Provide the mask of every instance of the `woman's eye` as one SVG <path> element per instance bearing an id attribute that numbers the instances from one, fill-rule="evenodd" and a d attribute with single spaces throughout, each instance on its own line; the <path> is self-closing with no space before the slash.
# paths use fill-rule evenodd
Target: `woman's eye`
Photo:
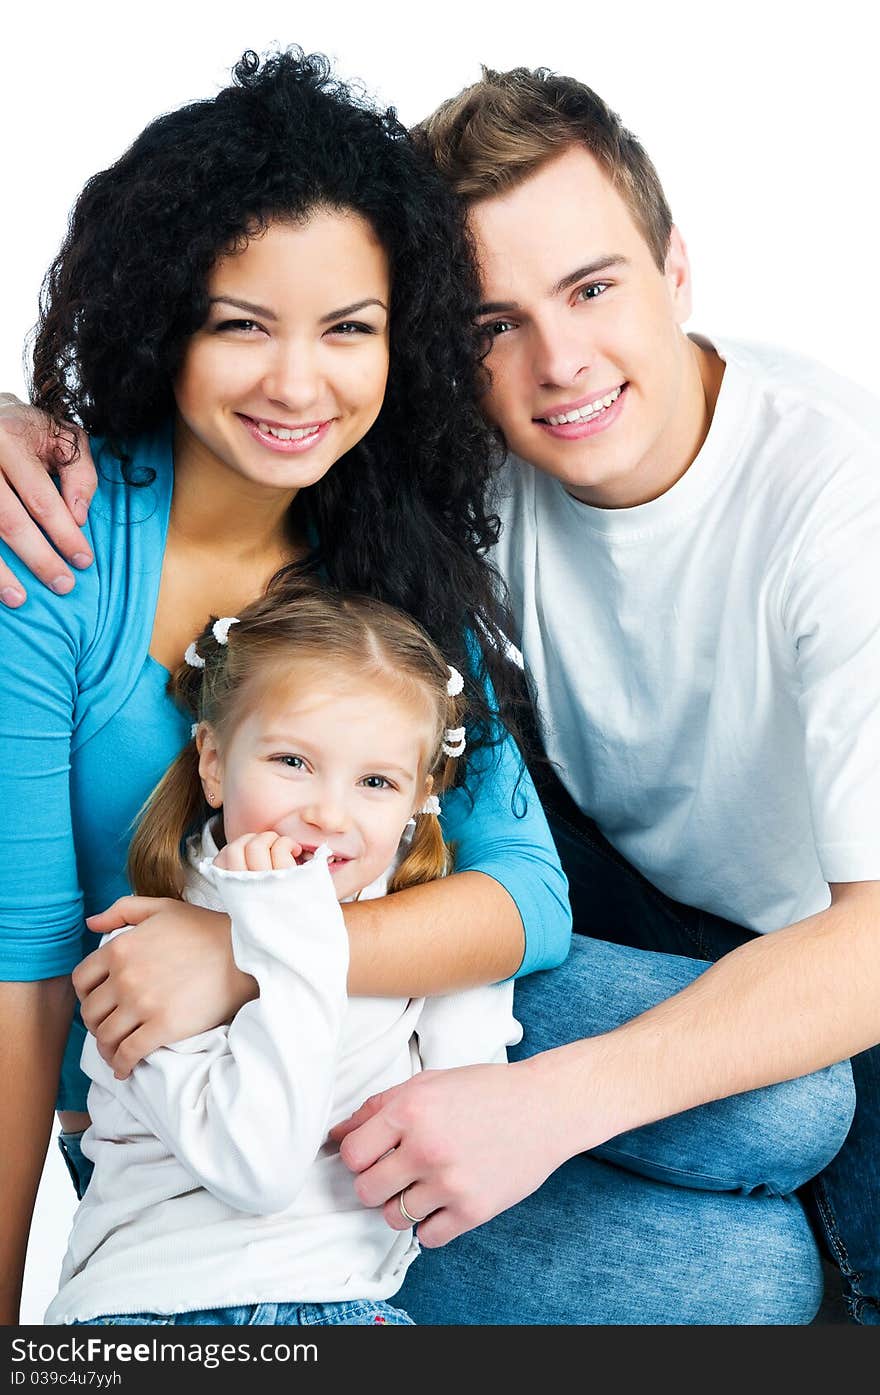
<path id="1" fill-rule="evenodd" d="M 376 332 L 373 326 L 362 322 L 341 322 L 332 327 L 330 332 L 345 337 L 350 337 L 359 334 L 373 334 Z"/>
<path id="2" fill-rule="evenodd" d="M 591 283 L 580 288 L 576 294 L 576 298 L 581 301 L 587 301 L 595 299 L 608 289 L 608 283 L 597 282 L 599 283 Z"/>
<path id="3" fill-rule="evenodd" d="M 250 333 L 260 329 L 259 324 L 255 321 L 243 319 L 230 319 L 218 323 L 215 327 L 216 332 Z"/>

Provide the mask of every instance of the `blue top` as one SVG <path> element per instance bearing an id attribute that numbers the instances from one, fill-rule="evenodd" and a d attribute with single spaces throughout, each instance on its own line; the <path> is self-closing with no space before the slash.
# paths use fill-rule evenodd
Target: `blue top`
<path id="1" fill-rule="evenodd" d="M 18 612 L 0 606 L 0 803 L 0 980 L 29 981 L 67 974 L 98 943 L 83 921 L 129 891 L 124 869 L 133 820 L 149 792 L 189 738 L 191 721 L 165 692 L 170 673 L 149 654 L 170 510 L 173 476 L 170 428 L 137 442 L 132 465 L 156 471 L 154 483 L 139 488 L 124 483 L 118 462 L 96 442 L 93 447 L 100 478 L 85 530 L 94 552 L 94 565 L 78 575 L 75 592 L 63 598 L 36 584 Z M 442 821 L 445 838 L 456 845 L 456 870 L 478 870 L 495 878 L 514 898 L 525 926 L 526 948 L 519 974 L 556 965 L 567 953 L 571 926 L 567 888 L 539 800 L 509 736 L 500 747 L 476 753 L 470 766 L 471 805 L 465 788 L 444 795 Z M 88 1082 L 77 1068 L 84 1030 L 77 1019 L 68 1046 L 58 1108 L 84 1109 Z M 0 541 L 0 559 L 14 561 Z"/>

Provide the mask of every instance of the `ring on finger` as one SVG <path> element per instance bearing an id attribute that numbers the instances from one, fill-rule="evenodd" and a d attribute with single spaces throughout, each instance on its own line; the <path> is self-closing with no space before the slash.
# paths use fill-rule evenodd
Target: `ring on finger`
<path id="1" fill-rule="evenodd" d="M 409 1224 L 414 1225 L 418 1224 L 426 1218 L 412 1215 L 407 1208 L 405 1202 L 406 1191 L 410 1188 L 405 1188 L 398 1194 L 398 1203 L 400 1212 L 402 1216 Z"/>

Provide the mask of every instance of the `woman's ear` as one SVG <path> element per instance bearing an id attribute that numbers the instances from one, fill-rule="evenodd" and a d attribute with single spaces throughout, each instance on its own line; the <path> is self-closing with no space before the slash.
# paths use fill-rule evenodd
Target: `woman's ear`
<path id="1" fill-rule="evenodd" d="M 223 800 L 223 778 L 222 761 L 215 732 L 210 723 L 202 722 L 199 726 L 195 738 L 199 756 L 199 774 L 207 803 L 215 808 L 221 807 Z"/>

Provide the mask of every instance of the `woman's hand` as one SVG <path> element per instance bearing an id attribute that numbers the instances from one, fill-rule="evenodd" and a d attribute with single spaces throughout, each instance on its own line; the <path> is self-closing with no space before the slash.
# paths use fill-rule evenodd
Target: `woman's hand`
<path id="1" fill-rule="evenodd" d="M 360 1110 L 331 1129 L 330 1137 L 340 1143 L 341 1158 L 356 1176 L 355 1191 L 366 1207 L 383 1206 L 384 1219 L 392 1229 L 407 1229 L 409 1222 L 400 1211 L 399 1196 L 405 1191 L 405 1205 L 412 1216 L 427 1217 L 418 1227 L 420 1244 L 438 1248 L 512 1206 L 537 1189 L 568 1154 L 553 1145 L 560 1132 L 549 1093 L 529 1062 L 471 1066 L 423 1073 L 366 1101 Z"/>
<path id="2" fill-rule="evenodd" d="M 38 579 L 60 595 L 72 590 L 75 578 L 43 533 L 76 568 L 88 567 L 93 560 L 91 547 L 77 525 L 83 525 L 98 481 L 85 434 L 74 426 L 61 435 L 43 412 L 23 404 L 10 394 L 0 394 L 0 537 Z M 26 590 L 8 568 L 0 561 L 0 602 L 13 609 L 26 600 Z M 49 476 L 57 472 L 61 486 L 60 495 Z M 72 445 L 74 440 L 80 449 L 75 460 Z"/>
<path id="3" fill-rule="evenodd" d="M 95 933 L 106 933 L 127 924 L 140 927 L 107 943 L 88 956 L 74 971 L 73 984 L 81 1003 L 83 1022 L 96 1038 L 101 1057 L 113 1068 L 116 1078 L 125 1079 L 137 1063 L 155 1049 L 229 1021 L 243 1004 L 257 996 L 256 980 L 237 969 L 232 956 L 229 917 L 173 899 L 126 896 L 86 922 Z"/>

